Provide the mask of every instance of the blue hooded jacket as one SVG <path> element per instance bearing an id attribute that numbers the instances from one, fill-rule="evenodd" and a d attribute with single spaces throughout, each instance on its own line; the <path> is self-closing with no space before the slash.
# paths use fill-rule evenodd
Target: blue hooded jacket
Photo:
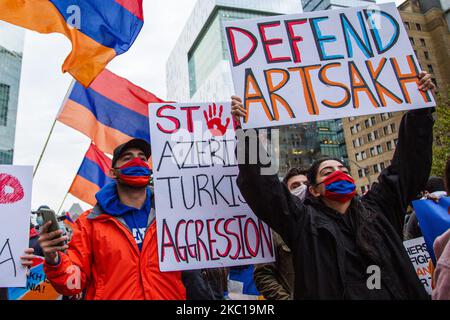
<path id="1" fill-rule="evenodd" d="M 121 203 L 118 195 L 116 182 L 112 182 L 103 187 L 96 195 L 97 203 L 105 213 L 115 217 L 119 217 L 123 218 L 136 241 L 140 251 L 142 249 L 142 245 L 148 225 L 148 221 L 151 209 L 151 189 L 147 188 L 146 192 L 147 194 L 146 199 L 143 205 L 140 209 L 134 208 Z"/>

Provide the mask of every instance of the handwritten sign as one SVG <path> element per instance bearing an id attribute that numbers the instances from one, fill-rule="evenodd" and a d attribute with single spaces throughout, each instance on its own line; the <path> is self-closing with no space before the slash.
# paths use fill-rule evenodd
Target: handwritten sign
<path id="1" fill-rule="evenodd" d="M 0 287 L 24 287 L 26 284 L 26 269 L 21 266 L 20 261 L 20 256 L 24 255 L 24 250 L 28 248 L 31 205 L 31 193 L 32 167 L 22 166 L 10 166 L 0 165 L 0 276 Z"/>
<path id="2" fill-rule="evenodd" d="M 200 103 L 198 104 L 151 104 L 149 109 L 154 177 L 156 213 L 160 269 L 164 271 L 184 270 L 269 262 L 274 261 L 274 254 L 270 228 L 257 218 L 245 202 L 236 184 L 238 172 L 237 161 L 235 157 L 235 133 L 230 116 L 230 103 L 210 104 Z"/>
<path id="3" fill-rule="evenodd" d="M 33 260 L 33 264 L 27 277 L 27 282 L 25 288 L 9 288 L 8 293 L 9 300 L 61 300 L 62 296 L 54 289 L 50 282 L 47 278 L 44 271 L 44 257 L 37 257 Z"/>
<path id="4" fill-rule="evenodd" d="M 432 282 L 430 269 L 429 264 L 430 259 L 430 255 L 427 249 L 427 246 L 423 237 L 420 237 L 415 239 L 404 241 L 404 246 L 415 269 L 418 277 L 430 296 L 432 292 Z"/>
<path id="5" fill-rule="evenodd" d="M 289 15 L 225 22 L 224 26 L 228 42 L 231 69 L 236 94 L 242 97 L 247 114 L 242 127 L 251 128 L 276 126 L 338 118 L 421 108 L 435 106 L 432 94 L 419 91 L 417 86 L 420 67 L 397 9 L 394 3 L 365 7 L 314 12 L 295 15 Z"/>

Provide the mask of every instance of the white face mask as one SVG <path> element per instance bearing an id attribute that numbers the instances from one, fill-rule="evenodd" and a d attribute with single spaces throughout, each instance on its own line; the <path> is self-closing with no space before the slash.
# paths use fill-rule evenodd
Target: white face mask
<path id="1" fill-rule="evenodd" d="M 296 196 L 302 201 L 304 200 L 306 196 L 307 186 L 304 184 L 292 190 L 291 193 L 292 194 L 295 196 Z"/>

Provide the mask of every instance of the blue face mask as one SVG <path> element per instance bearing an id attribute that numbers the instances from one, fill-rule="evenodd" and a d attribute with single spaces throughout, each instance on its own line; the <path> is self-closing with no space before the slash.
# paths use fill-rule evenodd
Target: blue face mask
<path id="1" fill-rule="evenodd" d="M 44 221 L 42 216 L 37 216 L 36 221 L 39 226 L 43 226 L 44 225 Z"/>

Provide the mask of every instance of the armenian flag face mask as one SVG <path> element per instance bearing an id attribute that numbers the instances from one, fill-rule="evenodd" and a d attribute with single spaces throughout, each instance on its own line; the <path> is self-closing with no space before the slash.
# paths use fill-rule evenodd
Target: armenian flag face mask
<path id="1" fill-rule="evenodd" d="M 356 187 L 354 179 L 340 170 L 338 170 L 327 176 L 320 184 L 323 183 L 325 186 L 325 192 L 324 197 L 331 200 L 336 201 L 343 203 L 347 202 L 353 199 L 356 194 Z"/>
<path id="2" fill-rule="evenodd" d="M 127 185 L 134 187 L 144 187 L 148 185 L 150 181 L 151 175 L 151 170 L 147 162 L 138 157 L 134 158 L 117 169 L 118 173 L 118 177 L 120 181 Z"/>

